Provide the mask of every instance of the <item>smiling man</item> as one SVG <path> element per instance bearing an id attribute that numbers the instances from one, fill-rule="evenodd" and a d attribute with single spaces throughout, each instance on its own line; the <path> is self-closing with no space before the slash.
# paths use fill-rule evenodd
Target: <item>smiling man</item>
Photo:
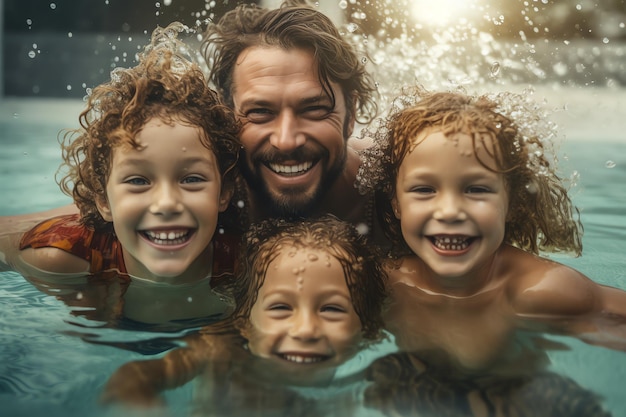
<path id="1" fill-rule="evenodd" d="M 232 106 L 243 125 L 240 136 L 244 149 L 240 164 L 245 183 L 239 187 L 239 195 L 233 199 L 233 204 L 244 208 L 246 220 L 251 222 L 270 217 L 298 218 L 331 213 L 347 221 L 372 227 L 372 197 L 359 194 L 354 185 L 360 159 L 356 151 L 347 145 L 356 121 L 368 123 L 375 115 L 376 107 L 373 101 L 375 86 L 352 46 L 344 40 L 330 19 L 312 7 L 284 3 L 281 8 L 269 10 L 252 5 L 242 5 L 226 14 L 220 21 L 208 27 L 203 48 L 204 55 L 211 64 L 210 78 L 228 105 Z"/>

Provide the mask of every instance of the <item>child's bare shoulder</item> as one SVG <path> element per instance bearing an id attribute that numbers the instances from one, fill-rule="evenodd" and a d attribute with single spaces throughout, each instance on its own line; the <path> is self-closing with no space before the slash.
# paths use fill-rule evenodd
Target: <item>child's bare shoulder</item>
<path id="1" fill-rule="evenodd" d="M 519 267 L 508 285 L 510 299 L 517 313 L 521 315 L 542 315 L 551 316 L 584 314 L 593 310 L 596 306 L 598 288 L 589 278 L 572 268 L 554 261 L 523 252 L 515 259 Z"/>
<path id="2" fill-rule="evenodd" d="M 389 284 L 402 283 L 410 285 L 414 285 L 419 278 L 420 271 L 423 267 L 423 262 L 416 256 L 410 255 L 397 258 L 384 260 L 383 265 L 387 273 Z"/>

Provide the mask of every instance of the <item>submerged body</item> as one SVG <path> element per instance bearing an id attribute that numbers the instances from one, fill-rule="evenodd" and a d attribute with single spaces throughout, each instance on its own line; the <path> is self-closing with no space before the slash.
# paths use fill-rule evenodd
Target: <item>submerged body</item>
<path id="1" fill-rule="evenodd" d="M 579 224 L 573 218 L 574 208 L 554 169 L 544 155 L 538 132 L 527 129 L 537 120 L 517 110 L 518 122 L 497 111 L 506 107 L 487 97 L 474 97 L 458 93 L 429 93 L 419 90 L 408 106 L 393 113 L 384 129 L 381 159 L 379 150 L 371 153 L 384 163 L 375 166 L 387 200 L 383 202 L 387 229 L 401 255 L 388 262 L 389 286 L 392 301 L 384 319 L 401 350 L 415 355 L 437 370 L 450 370 L 461 379 L 485 379 L 529 375 L 546 367 L 546 350 L 560 347 L 541 338 L 545 334 L 571 335 L 589 343 L 626 351 L 626 292 L 597 284 L 578 271 L 537 255 L 540 250 L 581 252 Z"/>

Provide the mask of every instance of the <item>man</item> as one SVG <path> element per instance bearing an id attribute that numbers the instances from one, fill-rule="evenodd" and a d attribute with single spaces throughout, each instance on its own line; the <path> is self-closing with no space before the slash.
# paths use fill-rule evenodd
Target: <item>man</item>
<path id="1" fill-rule="evenodd" d="M 327 16 L 310 6 L 288 0 L 278 9 L 268 9 L 253 5 L 241 5 L 225 14 L 218 22 L 208 26 L 202 49 L 210 69 L 209 79 L 227 104 L 232 107 L 243 125 L 240 137 L 243 147 L 239 165 L 243 175 L 229 209 L 221 219 L 227 226 L 236 221 L 245 230 L 249 223 L 270 217 L 299 218 L 331 213 L 358 226 L 363 233 L 372 233 L 374 225 L 374 201 L 372 195 L 362 196 L 354 185 L 360 162 L 356 149 L 347 144 L 356 122 L 367 123 L 375 117 L 377 109 L 374 99 L 376 87 L 352 45 L 342 38 L 337 28 Z M 11 230 L 27 230 L 49 213 L 37 213 L 4 219 Z M 60 213 L 76 212 L 74 205 L 59 209 Z"/>
<path id="2" fill-rule="evenodd" d="M 327 16 L 311 7 L 286 2 L 278 9 L 264 9 L 254 5 L 242 5 L 227 13 L 217 22 L 208 27 L 202 49 L 210 68 L 210 80 L 243 123 L 240 137 L 244 150 L 240 159 L 240 166 L 245 182 L 232 202 L 244 208 L 244 215 L 249 222 L 271 217 L 297 218 L 332 213 L 345 220 L 372 228 L 373 198 L 359 194 L 354 185 L 360 161 L 358 153 L 347 144 L 356 122 L 369 122 L 375 116 L 376 106 L 373 100 L 375 85 L 352 46 L 342 38 L 337 28 Z"/>

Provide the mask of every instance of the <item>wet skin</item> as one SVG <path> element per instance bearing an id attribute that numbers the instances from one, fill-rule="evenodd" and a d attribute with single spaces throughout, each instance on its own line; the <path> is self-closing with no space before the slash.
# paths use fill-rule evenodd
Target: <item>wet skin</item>
<path id="1" fill-rule="evenodd" d="M 155 118 L 149 121 L 136 138 L 143 148 L 137 149 L 123 145 L 114 150 L 111 170 L 106 189 L 107 201 L 99 201 L 99 210 L 105 220 L 113 222 L 116 234 L 123 248 L 124 260 L 129 274 L 146 280 L 181 284 L 204 278 L 210 273 L 211 253 L 210 243 L 216 227 L 218 212 L 224 209 L 228 200 L 221 193 L 221 178 L 215 154 L 200 143 L 199 129 L 178 122 L 170 126 Z"/>
<path id="2" fill-rule="evenodd" d="M 251 310 L 248 328 L 244 332 L 253 355 L 272 360 L 274 373 L 279 368 L 290 379 L 304 378 L 308 381 L 322 375 L 333 372 L 334 368 L 345 361 L 355 353 L 361 340 L 361 322 L 354 309 L 342 267 L 336 258 L 323 251 L 308 249 L 289 252 L 285 251 L 270 263 L 264 283 L 259 291 L 257 300 Z"/>
<path id="3" fill-rule="evenodd" d="M 245 150 L 242 172 L 251 188 L 264 205 L 271 205 L 270 211 L 280 215 L 308 212 L 321 203 L 325 195 L 337 179 L 345 170 L 348 156 L 347 139 L 355 122 L 348 117 L 344 95 L 336 83 L 331 84 L 335 97 L 334 109 L 330 97 L 324 93 L 319 80 L 313 56 L 309 51 L 298 49 L 284 50 L 277 47 L 252 47 L 243 51 L 238 59 L 233 75 L 233 100 L 236 113 L 244 124 L 240 137 Z"/>

